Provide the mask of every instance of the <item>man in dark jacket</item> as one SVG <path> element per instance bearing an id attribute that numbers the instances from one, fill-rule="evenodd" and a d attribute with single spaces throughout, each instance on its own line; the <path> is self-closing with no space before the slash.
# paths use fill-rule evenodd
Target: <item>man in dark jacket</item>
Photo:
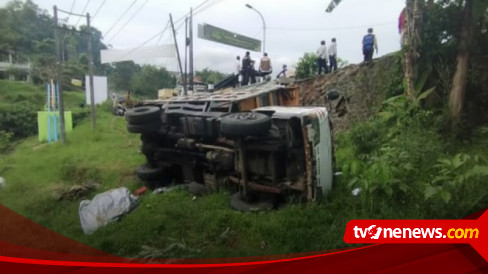
<path id="1" fill-rule="evenodd" d="M 248 50 L 245 55 L 242 59 L 242 72 L 243 76 L 242 83 L 241 83 L 244 87 L 244 85 L 248 85 L 249 83 L 251 71 L 251 60 L 250 53 Z"/>

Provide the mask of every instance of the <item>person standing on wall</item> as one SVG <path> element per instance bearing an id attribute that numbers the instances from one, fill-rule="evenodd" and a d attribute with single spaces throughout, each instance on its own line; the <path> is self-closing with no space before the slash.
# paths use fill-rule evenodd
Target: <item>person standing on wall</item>
<path id="1" fill-rule="evenodd" d="M 369 27 L 368 31 L 368 35 L 367 33 L 363 38 L 362 44 L 363 48 L 364 62 L 371 62 L 374 51 L 375 49 L 377 54 L 378 54 L 378 49 L 376 36 L 373 33 L 373 29 Z"/>
<path id="2" fill-rule="evenodd" d="M 401 12 L 399 18 L 398 25 L 400 36 L 400 41 L 402 48 L 404 44 L 404 39 L 406 28 L 406 8 L 404 8 Z"/>
<path id="3" fill-rule="evenodd" d="M 323 69 L 324 73 L 328 73 L 327 64 L 327 48 L 325 44 L 325 40 L 321 41 L 321 45 L 317 50 L 318 60 L 317 58 L 318 68 L 318 74 L 320 75 Z"/>
<path id="4" fill-rule="evenodd" d="M 270 58 L 269 58 L 267 53 L 264 53 L 263 56 L 260 61 L 259 72 L 260 76 L 264 78 L 266 76 L 272 73 L 272 67 Z"/>
<path id="5" fill-rule="evenodd" d="M 256 82 L 256 75 L 257 73 L 254 67 L 255 63 L 255 62 L 256 61 L 252 60 L 251 59 L 249 72 L 250 82 L 251 84 L 255 84 Z"/>
<path id="6" fill-rule="evenodd" d="M 238 56 L 236 57 L 235 68 L 235 72 L 234 87 L 240 86 L 239 85 L 241 74 L 241 65 L 240 56 Z"/>
<path id="7" fill-rule="evenodd" d="M 282 77 L 286 78 L 287 66 L 285 63 L 282 67 L 282 70 L 280 72 L 276 77 L 276 78 L 280 78 Z"/>
<path id="8" fill-rule="evenodd" d="M 332 72 L 337 70 L 337 51 L 336 38 L 332 38 L 331 43 L 328 49 L 329 58 L 330 64 L 330 71 L 332 74 Z"/>
<path id="9" fill-rule="evenodd" d="M 240 83 L 244 86 L 249 84 L 249 80 L 251 71 L 251 60 L 250 53 L 248 50 L 242 60 L 242 72 L 243 76 L 242 83 Z"/>

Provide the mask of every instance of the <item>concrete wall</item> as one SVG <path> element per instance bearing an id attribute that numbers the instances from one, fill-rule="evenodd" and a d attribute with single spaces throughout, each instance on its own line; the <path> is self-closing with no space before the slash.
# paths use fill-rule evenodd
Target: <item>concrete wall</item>
<path id="1" fill-rule="evenodd" d="M 350 65 L 337 71 L 333 74 L 323 75 L 300 82 L 301 90 L 301 105 L 308 106 L 324 106 L 328 108 L 331 116 L 335 132 L 339 132 L 349 129 L 354 123 L 364 121 L 370 117 L 380 109 L 382 103 L 388 94 L 392 94 L 392 81 L 398 81 L 399 73 L 401 73 L 401 64 L 395 56 L 391 55 L 374 60 L 371 65 Z M 340 99 L 330 102 L 326 99 L 326 93 L 331 90 L 337 90 L 341 95 Z"/>

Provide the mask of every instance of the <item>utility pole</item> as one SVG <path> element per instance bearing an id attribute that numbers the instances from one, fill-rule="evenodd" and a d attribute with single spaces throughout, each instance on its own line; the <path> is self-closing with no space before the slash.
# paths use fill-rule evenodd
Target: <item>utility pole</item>
<path id="1" fill-rule="evenodd" d="M 187 59 L 189 42 L 188 35 L 188 17 L 185 17 L 185 57 L 184 76 L 183 80 L 184 90 L 184 94 L 182 95 L 187 95 L 187 79 L 188 71 L 187 67 L 188 61 Z"/>
<path id="2" fill-rule="evenodd" d="M 87 27 L 88 31 L 87 48 L 88 66 L 89 76 L 90 100 L 91 120 L 91 128 L 94 129 L 96 128 L 96 109 L 94 97 L 94 93 L 93 68 L 93 62 L 92 37 L 92 33 L 90 23 L 90 14 L 88 13 L 86 14 L 87 20 Z"/>
<path id="3" fill-rule="evenodd" d="M 176 35 L 174 27 L 174 25 L 171 13 L 168 15 L 170 16 L 170 20 L 172 28 L 173 35 L 175 43 L 175 46 L 177 54 L 178 61 L 180 73 L 181 77 L 183 77 L 183 73 L 182 69 L 181 60 L 179 52 L 179 50 L 177 42 Z M 186 91 L 185 94 L 186 96 Z"/>
<path id="4" fill-rule="evenodd" d="M 55 4 L 53 8 L 54 14 L 54 19 L 55 23 L 54 30 L 55 39 L 56 61 L 56 79 L 58 91 L 58 106 L 59 110 L 60 132 L 60 137 L 62 144 L 66 144 L 65 120 L 64 113 L 64 103 L 62 89 L 62 69 L 60 49 L 60 42 L 58 30 L 58 10 Z"/>
<path id="5" fill-rule="evenodd" d="M 189 47 L 190 53 L 189 52 L 190 58 L 189 68 L 190 70 L 190 88 L 192 91 L 193 93 L 194 89 L 194 82 L 193 78 L 194 74 L 193 65 L 193 22 L 192 18 L 193 16 L 192 8 L 191 7 L 190 14 L 189 31 L 190 39 L 190 43 Z"/>

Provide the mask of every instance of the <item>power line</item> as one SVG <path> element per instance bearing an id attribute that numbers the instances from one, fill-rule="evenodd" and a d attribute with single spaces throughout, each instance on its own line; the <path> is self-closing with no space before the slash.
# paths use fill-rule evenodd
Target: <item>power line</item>
<path id="1" fill-rule="evenodd" d="M 96 11 L 92 17 L 92 21 L 93 20 L 104 5 L 106 2 L 106 0 L 103 0 L 103 1 Z"/>
<path id="2" fill-rule="evenodd" d="M 285 31 L 323 31 L 340 30 L 353 29 L 364 28 L 372 26 L 380 26 L 389 25 L 395 23 L 397 23 L 393 21 L 389 22 L 381 23 L 377 24 L 373 24 L 357 26 L 338 27 L 336 28 L 278 28 L 268 27 L 266 28 L 272 30 Z"/>
<path id="3" fill-rule="evenodd" d="M 159 36 L 157 43 L 156 41 L 156 45 L 158 45 L 162 38 L 165 30 L 169 27 L 170 21 L 168 20 L 166 25 L 165 26 L 164 30 L 161 32 L 160 33 L 160 38 Z"/>
<path id="4" fill-rule="evenodd" d="M 124 24 L 112 37 L 111 39 L 106 42 L 108 43 L 114 39 L 125 27 L 138 13 L 142 10 L 149 0 L 146 0 L 139 8 Z"/>
<path id="5" fill-rule="evenodd" d="M 71 7 L 69 12 L 71 13 L 73 10 L 74 6 L 76 2 L 76 0 L 73 0 L 72 3 Z M 68 16 L 66 20 L 68 23 L 71 14 L 67 14 L 69 15 Z"/>
<path id="6" fill-rule="evenodd" d="M 160 35 L 161 37 L 168 28 L 168 24 L 162 31 L 160 31 L 153 36 L 149 38 L 138 46 L 126 54 L 128 55 L 139 49 Z M 204 5 L 208 3 L 209 1 L 213 1 L 211 0 L 207 0 L 198 5 L 193 11 L 195 16 L 195 12 Z M 190 13 L 187 13 L 174 22 L 175 24 L 178 23 L 186 18 Z"/>
<path id="7" fill-rule="evenodd" d="M 82 12 L 80 13 L 83 14 L 84 14 L 88 6 L 91 1 L 92 0 L 88 0 L 85 5 Z M 81 17 L 79 17 L 77 23 L 75 24 L 75 28 L 77 27 L 81 19 Z"/>
<path id="8" fill-rule="evenodd" d="M 122 19 L 134 5 L 138 0 L 134 0 L 131 4 L 124 12 L 116 21 L 108 30 L 109 31 L 106 31 L 104 36 L 107 37 L 107 36 L 110 32 Z"/>

